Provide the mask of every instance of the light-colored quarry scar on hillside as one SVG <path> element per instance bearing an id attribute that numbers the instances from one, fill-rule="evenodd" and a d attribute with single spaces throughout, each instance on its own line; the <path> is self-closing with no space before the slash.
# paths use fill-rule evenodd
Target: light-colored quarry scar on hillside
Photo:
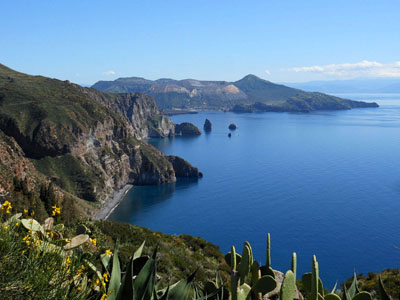
<path id="1" fill-rule="evenodd" d="M 223 92 L 232 94 L 236 94 L 240 93 L 240 91 L 235 85 L 231 84 L 226 86 L 222 88 Z"/>

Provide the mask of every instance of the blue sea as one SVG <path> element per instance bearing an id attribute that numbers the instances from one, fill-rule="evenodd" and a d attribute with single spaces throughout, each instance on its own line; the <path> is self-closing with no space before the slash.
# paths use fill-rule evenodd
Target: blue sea
<path id="1" fill-rule="evenodd" d="M 198 180 L 181 180 L 169 185 L 134 187 L 109 219 L 127 222 L 170 234 L 188 234 L 201 237 L 220 246 L 221 250 L 226 253 L 233 244 L 240 252 L 244 241 L 250 241 L 256 260 L 265 263 L 266 233 L 271 232 L 272 267 L 284 272 L 290 268 L 291 255 L 294 250 L 298 257 L 298 273 L 311 272 L 312 255 L 316 254 L 320 267 L 320 275 L 326 287 L 331 288 L 336 281 L 342 282 L 351 277 L 354 271 L 365 274 L 370 271 L 378 272 L 386 268 L 400 268 L 400 211 L 400 95 L 386 94 L 342 94 L 337 96 L 358 100 L 376 101 L 381 107 L 343 111 L 323 111 L 305 114 L 283 113 L 265 113 L 239 114 L 210 111 L 171 117 L 175 123 L 191 122 L 202 129 L 206 117 L 212 122 L 213 129 L 211 133 L 192 138 L 177 137 L 168 139 L 151 140 L 152 144 L 164 153 L 181 156 L 199 168 L 205 177 Z M 238 127 L 228 139 L 229 123 L 235 123 Z"/>

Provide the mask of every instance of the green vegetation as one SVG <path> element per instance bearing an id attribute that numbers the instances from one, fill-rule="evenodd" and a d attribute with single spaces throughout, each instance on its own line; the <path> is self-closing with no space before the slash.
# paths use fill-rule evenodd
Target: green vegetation
<path id="1" fill-rule="evenodd" d="M 237 253 L 234 246 L 224 257 L 219 251 L 217 247 L 199 238 L 184 235 L 176 236 L 166 235 L 136 226 L 116 222 L 81 220 L 67 227 L 61 221 L 61 212 L 63 208 L 53 204 L 51 214 L 41 225 L 27 212 L 10 216 L 14 208 L 12 203 L 4 201 L 0 210 L 0 255 L 0 299 L 140 299 L 147 300 L 176 299 L 183 300 L 188 299 L 239 300 L 269 298 L 286 300 L 303 299 L 300 293 L 308 300 L 371 300 L 376 298 L 384 300 L 392 299 L 390 295 L 398 295 L 399 279 L 399 270 L 388 270 L 381 276 L 371 273 L 366 277 L 356 276 L 344 284 L 342 291 L 336 290 L 336 284 L 331 291 L 325 289 L 319 276 L 319 266 L 315 255 L 312 261 L 312 272 L 303 274 L 301 280 L 297 280 L 297 260 L 295 252 L 292 257 L 291 269 L 284 274 L 272 269 L 270 249 L 271 242 L 268 234 L 266 260 L 265 265 L 260 265 L 254 260 L 251 245 L 245 241 L 241 255 Z"/>
<path id="2" fill-rule="evenodd" d="M 153 267 L 157 269 L 157 273 L 151 272 L 153 282 L 157 283 L 157 290 L 161 290 L 169 286 L 170 299 L 185 299 L 172 297 L 175 293 L 173 283 L 188 277 L 196 270 L 196 285 L 216 277 L 219 272 L 225 273 L 227 269 L 223 255 L 216 246 L 201 239 L 185 235 L 177 236 L 166 235 L 136 226 L 116 222 L 81 220 L 68 226 L 61 223 L 63 208 L 53 205 L 51 213 L 52 217 L 46 218 L 42 225 L 37 222 L 28 211 L 9 217 L 14 209 L 14 204 L 6 201 L 0 210 L 0 244 L 0 299 L 106 299 L 113 299 L 114 292 L 119 285 L 115 285 L 116 277 L 121 277 L 123 290 L 126 290 L 127 282 L 125 273 L 128 267 L 132 267 L 133 276 L 138 276 L 149 260 Z M 189 281 L 188 287 L 193 286 L 192 277 Z M 157 249 L 156 261 L 150 257 L 155 257 L 155 249 Z M 118 264 L 121 270 L 115 272 Z M 135 252 L 135 258 L 132 262 L 132 256 Z M 141 247 L 143 241 L 147 242 Z M 194 295 L 192 289 L 190 294 Z"/>
<path id="3" fill-rule="evenodd" d="M 102 182 L 101 174 L 95 172 L 95 169 L 84 165 L 78 158 L 70 154 L 65 154 L 65 155 L 54 157 L 47 157 L 40 159 L 31 159 L 37 169 L 37 170 L 49 177 L 61 188 L 68 192 L 73 194 L 78 197 L 92 202 L 96 201 L 96 195 L 93 190 L 95 186 L 100 186 Z"/>
<path id="4" fill-rule="evenodd" d="M 81 91 L 80 87 L 68 82 L 39 76 L 32 76 L 14 71 L 0 64 L 0 127 L 6 134 L 14 136 L 28 156 L 40 157 L 65 153 L 71 143 L 76 141 L 77 133 L 85 131 L 108 118 L 121 119 Z M 116 97 L 110 93 L 110 97 Z"/>

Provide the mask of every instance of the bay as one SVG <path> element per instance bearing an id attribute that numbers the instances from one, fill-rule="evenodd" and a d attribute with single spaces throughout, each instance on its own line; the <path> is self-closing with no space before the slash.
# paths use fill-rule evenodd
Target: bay
<path id="1" fill-rule="evenodd" d="M 323 111 L 305 114 L 276 113 L 240 114 L 210 111 L 197 114 L 172 116 L 174 123 L 191 122 L 202 128 L 206 117 L 213 123 L 212 133 L 193 138 L 176 137 L 149 141 L 164 153 L 181 156 L 199 168 L 205 177 L 199 180 L 179 180 L 171 185 L 134 187 L 109 219 L 127 222 L 170 234 L 188 234 L 201 237 L 220 246 L 223 252 L 228 252 L 232 244 L 241 250 L 243 242 L 247 240 L 251 243 L 256 259 L 264 263 L 267 231 L 272 235 L 272 267 L 283 272 L 290 268 L 291 252 L 297 252 L 299 273 L 310 272 L 312 255 L 316 253 L 320 268 L 320 274 L 327 287 L 351 277 L 354 270 L 359 273 L 400 267 L 400 236 L 399 232 L 400 208 L 400 94 L 341 94 L 337 96 L 358 100 L 378 101 L 380 108 L 357 109 L 346 111 Z M 234 122 L 238 127 L 228 139 L 228 125 Z"/>

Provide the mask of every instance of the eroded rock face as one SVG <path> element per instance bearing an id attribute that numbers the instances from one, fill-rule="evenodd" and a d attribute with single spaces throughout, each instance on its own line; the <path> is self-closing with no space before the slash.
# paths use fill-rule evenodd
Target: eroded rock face
<path id="1" fill-rule="evenodd" d="M 38 181 L 39 175 L 32 163 L 25 156 L 24 152 L 15 140 L 15 139 L 6 135 L 0 130 L 0 189 L 8 192 L 12 189 L 13 181 L 13 177 L 25 179 L 28 187 L 30 189 L 34 188 Z"/>
<path id="2" fill-rule="evenodd" d="M 175 172 L 176 177 L 199 178 L 203 177 L 203 175 L 198 169 L 182 158 L 181 158 L 177 156 L 169 155 L 171 156 L 167 156 L 168 161 L 172 163 L 173 168 Z"/>
<path id="3" fill-rule="evenodd" d="M 116 94 L 112 95 L 99 92 L 96 90 L 88 88 L 82 88 L 83 92 L 87 93 L 90 97 L 104 105 L 123 118 L 128 122 L 130 132 L 136 139 L 153 138 L 173 136 L 175 132 L 175 125 L 168 117 L 160 113 L 155 102 L 151 97 L 141 93 L 134 93 Z"/>
<path id="4" fill-rule="evenodd" d="M 185 122 L 183 122 L 183 123 L 175 125 L 175 134 L 185 136 L 196 136 L 201 135 L 201 131 L 198 127 L 191 123 Z"/>
<path id="5" fill-rule="evenodd" d="M 206 132 L 210 132 L 212 129 L 212 125 L 210 120 L 206 119 L 204 125 L 204 131 Z"/>

